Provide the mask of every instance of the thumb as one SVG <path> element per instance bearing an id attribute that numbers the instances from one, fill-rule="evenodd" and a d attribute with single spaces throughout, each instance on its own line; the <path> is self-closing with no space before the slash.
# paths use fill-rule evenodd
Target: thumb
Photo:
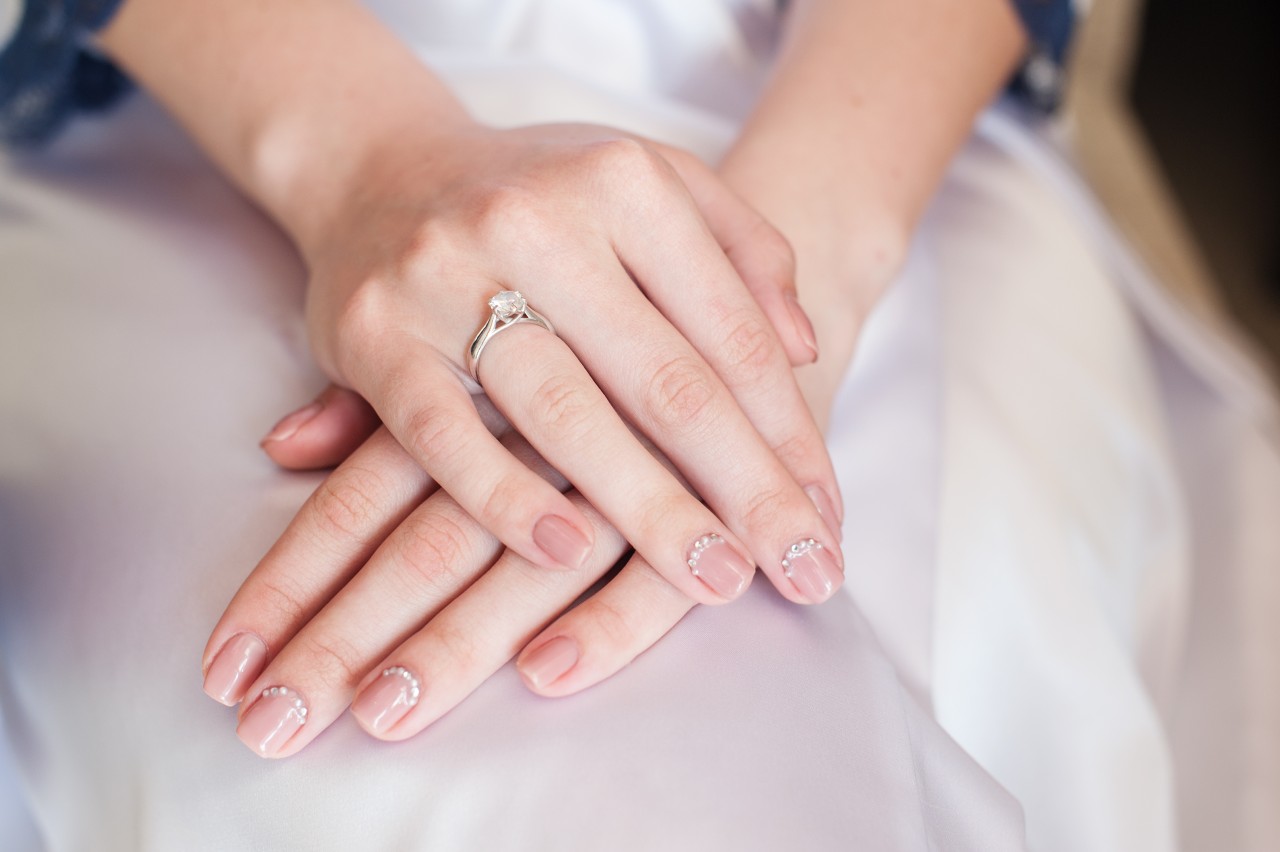
<path id="1" fill-rule="evenodd" d="M 309 470 L 335 466 L 347 457 L 379 427 L 381 421 L 368 403 L 354 391 L 331 384 L 315 401 L 285 416 L 259 444 L 270 458 L 283 468 L 295 470 Z"/>

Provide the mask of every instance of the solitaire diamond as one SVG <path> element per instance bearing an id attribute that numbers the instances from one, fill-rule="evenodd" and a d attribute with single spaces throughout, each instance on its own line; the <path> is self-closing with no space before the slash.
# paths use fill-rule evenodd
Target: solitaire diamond
<path id="1" fill-rule="evenodd" d="M 489 300 L 488 305 L 501 321 L 508 322 L 523 314 L 526 308 L 526 299 L 517 291 L 502 291 Z"/>

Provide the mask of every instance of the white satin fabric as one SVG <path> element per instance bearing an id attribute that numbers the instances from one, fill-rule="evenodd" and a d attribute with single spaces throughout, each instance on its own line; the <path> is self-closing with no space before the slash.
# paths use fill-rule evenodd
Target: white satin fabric
<path id="1" fill-rule="evenodd" d="M 871 321 L 839 398 L 829 434 L 846 501 L 847 592 L 818 609 L 785 605 L 760 582 L 735 606 L 697 611 L 620 676 L 575 698 L 551 701 L 529 695 L 509 667 L 420 737 L 396 746 L 371 741 L 346 717 L 288 761 L 262 762 L 234 739 L 232 714 L 200 693 L 199 652 L 224 603 L 318 480 L 276 471 L 254 446 L 274 418 L 324 385 L 307 356 L 301 319 L 302 269 L 282 237 L 214 172 L 154 106 L 139 97 L 104 121 L 82 124 L 44 153 L 0 161 L 0 706 L 31 825 L 0 831 L 0 848 L 66 850 L 274 849 L 617 850 L 1276 850 L 1280 696 L 1275 663 L 1280 473 L 1274 397 L 1237 351 L 1180 312 L 1117 240 L 1053 148 L 1005 113 L 990 112 L 951 170 L 898 282 Z M 612 123 L 717 156 L 766 70 L 774 22 L 771 2 L 536 0 L 402 4 L 386 1 L 375 8 L 446 77 L 480 118 L 505 125 L 565 119 Z"/>

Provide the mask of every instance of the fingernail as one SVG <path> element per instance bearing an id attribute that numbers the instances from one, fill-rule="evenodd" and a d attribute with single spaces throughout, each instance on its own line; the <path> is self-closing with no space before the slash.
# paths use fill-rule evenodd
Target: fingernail
<path id="1" fill-rule="evenodd" d="M 286 440 L 293 436 L 298 430 L 323 410 L 323 404 L 316 401 L 288 415 L 278 422 L 275 426 L 263 439 L 261 443 L 277 442 Z"/>
<path id="2" fill-rule="evenodd" d="M 578 662 L 579 654 L 576 642 L 568 636 L 559 636 L 545 643 L 526 656 L 518 665 L 519 671 L 538 689 L 549 685 L 567 673 Z"/>
<path id="3" fill-rule="evenodd" d="M 810 485 L 803 490 L 809 496 L 823 520 L 838 541 L 842 543 L 843 539 L 842 525 L 838 516 L 833 502 L 824 489 L 816 485 Z"/>
<path id="4" fill-rule="evenodd" d="M 267 647 L 260 638 L 250 633 L 244 632 L 235 635 L 223 645 L 215 657 L 204 678 L 203 689 L 207 695 L 225 705 L 233 707 L 243 696 L 243 691 L 259 675 L 265 664 L 267 656 Z"/>
<path id="5" fill-rule="evenodd" d="M 533 530 L 533 540 L 540 548 L 559 564 L 569 569 L 577 569 L 583 564 L 591 550 L 591 542 L 578 530 L 566 520 L 557 516 L 545 516 L 536 523 Z"/>
<path id="6" fill-rule="evenodd" d="M 785 298 L 798 334 L 802 340 L 811 351 L 813 361 L 818 360 L 818 348 L 815 331 L 810 320 L 798 301 L 794 293 L 786 292 Z"/>
<path id="7" fill-rule="evenodd" d="M 747 586 L 754 572 L 754 566 L 746 560 L 718 534 L 709 534 L 695 542 L 688 555 L 687 562 L 692 574 L 719 596 L 728 599 L 736 598 Z"/>
<path id="8" fill-rule="evenodd" d="M 362 691 L 351 707 L 352 713 L 363 726 L 374 733 L 382 733 L 388 730 L 404 717 L 418 703 L 421 691 L 418 679 L 404 667 L 396 666 L 383 670 L 380 677 Z"/>
<path id="9" fill-rule="evenodd" d="M 307 707 L 297 692 L 286 687 L 266 688 L 241 721 L 236 732 L 240 740 L 264 758 L 277 755 L 297 731 L 306 723 Z"/>
<path id="10" fill-rule="evenodd" d="M 813 603 L 820 603 L 828 599 L 841 584 L 843 575 L 833 555 L 824 545 L 812 538 L 797 541 L 789 547 L 781 562 L 784 572 L 801 596 Z"/>

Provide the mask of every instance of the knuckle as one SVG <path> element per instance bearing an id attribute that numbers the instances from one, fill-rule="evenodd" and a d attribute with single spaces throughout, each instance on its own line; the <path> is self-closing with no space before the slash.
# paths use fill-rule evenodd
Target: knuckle
<path id="1" fill-rule="evenodd" d="M 488 189 L 479 202 L 476 214 L 476 229 L 486 243 L 502 245 L 508 244 L 515 240 L 524 241 L 533 235 L 545 232 L 549 222 L 544 201 L 531 189 L 519 185 L 505 184 Z"/>
<path id="2" fill-rule="evenodd" d="M 760 533 L 771 530 L 777 526 L 779 519 L 791 504 L 788 493 L 781 488 L 760 488 L 745 499 L 742 515 L 745 528 Z"/>
<path id="3" fill-rule="evenodd" d="M 765 378 L 770 370 L 781 366 L 781 349 L 771 327 L 763 316 L 748 311 L 747 316 L 741 316 L 732 321 L 727 334 L 723 335 L 722 356 L 725 362 L 726 376 L 733 384 L 747 385 L 754 384 Z"/>
<path id="4" fill-rule="evenodd" d="M 606 597 L 598 595 L 592 598 L 584 615 L 591 620 L 590 631 L 596 635 L 591 644 L 599 650 L 603 650 L 607 653 L 631 652 L 637 642 L 638 634 L 634 620 L 635 612 L 623 609 Z"/>
<path id="5" fill-rule="evenodd" d="M 505 477 L 497 483 L 486 497 L 480 512 L 480 517 L 487 527 L 500 527 L 511 521 L 512 516 L 531 503 L 532 493 L 522 480 L 509 477 Z"/>
<path id="6" fill-rule="evenodd" d="M 587 430 L 592 417 L 590 398 L 581 382 L 577 379 L 561 375 L 554 375 L 544 380 L 530 397 L 528 412 L 536 431 L 555 436 L 562 441 L 571 442 L 581 439 Z"/>
<path id="7" fill-rule="evenodd" d="M 307 616 L 307 608 L 304 603 L 305 597 L 301 589 L 285 575 L 277 577 L 264 576 L 257 579 L 257 589 L 262 598 L 261 603 L 271 622 L 280 625 L 297 625 Z"/>
<path id="8" fill-rule="evenodd" d="M 355 286 L 338 308 L 334 323 L 337 341 L 342 349 L 357 357 L 368 341 L 376 340 L 388 328 L 387 293 L 382 281 L 371 278 Z"/>
<path id="9" fill-rule="evenodd" d="M 458 451 L 465 441 L 466 424 L 462 421 L 437 405 L 427 404 L 414 411 L 409 417 L 405 427 L 408 448 L 415 458 L 423 462 L 448 458 Z"/>
<path id="10" fill-rule="evenodd" d="M 360 539 L 366 537 L 377 522 L 382 501 L 378 498 L 384 488 L 379 475 L 368 469 L 352 467 L 325 479 L 317 488 L 312 497 L 312 507 L 322 522 L 325 534 L 348 539 Z"/>
<path id="11" fill-rule="evenodd" d="M 418 280 L 430 280 L 451 266 L 450 259 L 458 254 L 456 243 L 457 239 L 451 227 L 440 219 L 428 218 L 419 223 L 409 232 L 408 237 L 395 255 L 394 270 L 396 280 L 403 282 Z"/>
<path id="12" fill-rule="evenodd" d="M 586 154 L 590 167 L 607 179 L 624 181 L 631 185 L 666 181 L 668 167 L 659 154 L 639 140 L 624 135 L 595 142 L 588 146 Z"/>
<path id="13" fill-rule="evenodd" d="M 401 563 L 411 576 L 416 585 L 434 588 L 450 587 L 468 566 L 469 538 L 459 521 L 442 512 L 413 513 L 404 523 L 399 532 L 399 554 Z"/>
<path id="14" fill-rule="evenodd" d="M 362 656 L 350 641 L 336 634 L 321 634 L 306 637 L 300 650 L 308 668 L 319 675 L 321 682 L 333 686 L 352 687 L 364 676 Z"/>
<path id="15" fill-rule="evenodd" d="M 716 396 L 713 379 L 707 367 L 691 356 L 679 356 L 662 362 L 653 373 L 648 398 L 647 413 L 656 425 L 671 432 L 685 432 L 705 415 Z"/>
<path id="16" fill-rule="evenodd" d="M 449 660 L 454 670 L 463 671 L 473 670 L 480 663 L 481 655 L 478 635 L 474 626 L 461 625 L 439 618 L 431 627 L 432 639 L 442 649 L 444 658 Z"/>
<path id="17" fill-rule="evenodd" d="M 792 434 L 773 444 L 771 448 L 775 455 L 788 471 L 801 471 L 811 464 L 811 460 L 817 458 L 820 454 L 825 455 L 825 448 L 816 432 L 813 436 L 802 434 Z"/>

